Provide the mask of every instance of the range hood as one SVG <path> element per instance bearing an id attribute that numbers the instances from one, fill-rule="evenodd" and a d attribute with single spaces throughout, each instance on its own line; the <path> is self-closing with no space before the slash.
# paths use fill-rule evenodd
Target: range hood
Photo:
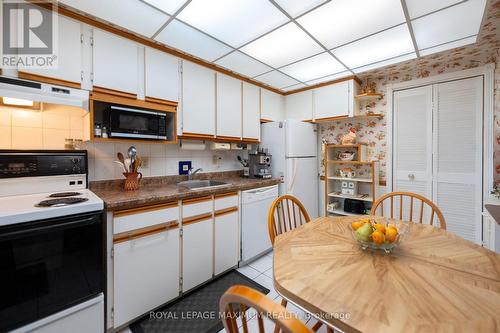
<path id="1" fill-rule="evenodd" d="M 48 103 L 72 106 L 78 107 L 88 111 L 89 109 L 89 92 L 84 90 L 77 89 L 25 80 L 15 78 L 11 78 L 0 76 L 0 97 L 6 97 L 25 100 L 30 100 L 36 102 Z"/>

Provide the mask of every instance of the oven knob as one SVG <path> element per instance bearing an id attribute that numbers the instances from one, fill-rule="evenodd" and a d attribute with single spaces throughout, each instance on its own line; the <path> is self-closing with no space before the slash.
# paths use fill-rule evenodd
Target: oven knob
<path id="1" fill-rule="evenodd" d="M 72 161 L 73 164 L 79 164 L 80 160 L 80 158 L 73 158 Z"/>
<path id="2" fill-rule="evenodd" d="M 79 166 L 75 165 L 74 167 L 73 165 L 73 172 L 78 173 L 80 173 L 81 169 Z"/>

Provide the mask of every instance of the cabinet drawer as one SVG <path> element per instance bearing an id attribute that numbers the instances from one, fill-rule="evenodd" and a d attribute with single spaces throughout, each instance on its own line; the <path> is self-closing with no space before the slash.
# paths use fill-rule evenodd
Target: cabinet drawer
<path id="1" fill-rule="evenodd" d="M 213 201 L 211 196 L 207 196 L 198 198 L 191 199 L 187 199 L 182 201 L 182 215 L 183 219 L 208 213 L 211 213 L 213 209 Z"/>
<path id="2" fill-rule="evenodd" d="M 230 192 L 232 193 L 228 193 L 217 195 L 215 197 L 215 211 L 216 211 L 233 207 L 237 207 L 238 205 L 238 196 L 237 192 Z"/>
<path id="3" fill-rule="evenodd" d="M 172 202 L 158 205 L 137 208 L 115 212 L 113 220 L 113 233 L 116 234 L 130 231 L 168 222 L 179 220 L 179 208 L 177 202 Z"/>

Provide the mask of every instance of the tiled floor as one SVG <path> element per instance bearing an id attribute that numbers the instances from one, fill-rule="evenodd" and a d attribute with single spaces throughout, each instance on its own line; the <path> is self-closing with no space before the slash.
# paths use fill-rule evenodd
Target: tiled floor
<path id="1" fill-rule="evenodd" d="M 272 259 L 273 253 L 270 252 L 245 266 L 238 268 L 238 271 L 256 282 L 269 289 L 271 291 L 266 295 L 277 303 L 281 303 L 281 298 L 274 288 L 272 279 L 273 275 L 273 271 L 272 267 L 273 263 Z M 292 304 L 288 304 L 287 310 L 293 313 L 301 320 L 311 327 L 317 322 L 313 319 L 303 311 Z M 250 332 L 258 332 L 257 319 L 251 315 L 246 315 L 249 319 L 248 326 Z M 270 321 L 264 320 L 266 332 L 273 332 L 274 326 Z M 326 330 L 325 326 L 323 325 L 318 332 L 324 333 Z M 127 328 L 118 333 L 131 333 L 131 331 Z M 226 333 L 225 328 L 218 333 Z"/>

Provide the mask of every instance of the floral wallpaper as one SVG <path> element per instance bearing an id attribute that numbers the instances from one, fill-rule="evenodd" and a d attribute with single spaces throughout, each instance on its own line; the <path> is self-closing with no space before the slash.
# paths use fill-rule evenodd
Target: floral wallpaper
<path id="1" fill-rule="evenodd" d="M 495 140 L 494 151 L 495 181 L 500 182 L 500 49 L 500 23 L 500 0 L 491 2 L 477 43 L 470 45 L 438 53 L 358 74 L 358 77 L 364 82 L 375 82 L 377 91 L 384 95 L 382 99 L 364 103 L 360 105 L 362 114 L 375 113 L 385 114 L 387 109 L 387 102 L 385 94 L 387 84 L 399 82 L 477 67 L 490 63 L 495 63 L 495 91 L 494 114 L 494 130 Z M 368 118 L 353 120 L 342 120 L 321 124 L 319 128 L 321 139 L 328 143 L 340 143 L 342 135 L 348 132 L 349 128 L 355 128 L 357 132 L 358 142 L 364 142 L 368 144 L 368 158 L 381 161 L 380 172 L 380 179 L 385 181 L 386 173 L 386 117 L 380 119 L 376 118 Z"/>

